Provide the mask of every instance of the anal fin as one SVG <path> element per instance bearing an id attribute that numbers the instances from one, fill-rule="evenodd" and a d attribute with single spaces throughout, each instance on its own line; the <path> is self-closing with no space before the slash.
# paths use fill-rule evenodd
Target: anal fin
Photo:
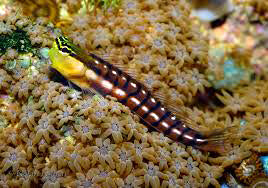
<path id="1" fill-rule="evenodd" d="M 82 91 L 83 95 L 85 96 L 89 96 L 93 97 L 95 95 L 99 94 L 97 91 L 92 88 L 86 88 L 88 89 L 83 88 Z"/>

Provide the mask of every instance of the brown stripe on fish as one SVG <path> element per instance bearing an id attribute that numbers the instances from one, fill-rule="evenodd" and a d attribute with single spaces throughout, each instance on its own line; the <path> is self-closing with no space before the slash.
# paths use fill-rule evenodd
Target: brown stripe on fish
<path id="1" fill-rule="evenodd" d="M 178 141 L 178 140 L 180 137 L 182 133 L 177 128 L 178 126 L 182 126 L 183 123 L 180 121 L 173 120 L 170 118 L 173 118 L 169 116 L 165 121 L 165 123 L 169 125 L 169 126 L 166 130 L 165 132 L 164 130 L 164 135 L 168 136 L 169 137 L 174 140 Z M 172 122 L 174 123 L 171 123 Z"/>
<path id="2" fill-rule="evenodd" d="M 88 69 L 85 74 L 85 75 L 89 82 L 91 87 L 102 95 L 106 96 L 107 95 L 112 92 L 114 88 L 113 84 L 109 81 L 105 79 L 103 79 L 103 77 L 98 75 L 96 72 L 90 69 Z"/>
<path id="3" fill-rule="evenodd" d="M 142 89 L 141 85 L 139 85 L 137 89 L 137 92 L 131 94 L 131 95 L 127 100 L 125 104 L 125 105 L 129 106 L 131 110 L 135 112 L 141 117 L 143 116 L 143 112 L 145 111 L 139 111 L 140 109 L 143 105 L 149 98 L 150 97 L 150 93 L 144 91 L 146 90 Z"/>
<path id="4" fill-rule="evenodd" d="M 96 82 L 92 84 L 92 87 L 98 92 L 102 95 L 104 96 L 108 95 L 114 90 L 114 86 L 113 85 L 110 81 L 106 80 L 101 77 L 98 78 L 100 79 Z"/>
<path id="5" fill-rule="evenodd" d="M 100 62 L 98 61 L 100 60 L 95 60 L 95 62 L 94 60 L 95 66 L 97 70 L 98 71 L 96 71 L 98 75 L 103 77 L 108 73 L 110 68 L 108 67 L 109 66 Z"/>
<path id="6" fill-rule="evenodd" d="M 130 78 L 129 76 L 121 72 L 121 74 L 112 66 L 108 66 L 104 64 L 97 67 L 100 69 L 100 81 L 93 86 L 95 89 L 105 95 L 111 94 L 112 96 L 116 98 L 122 103 L 129 107 L 132 111 L 136 112 L 146 123 L 158 130 L 162 132 L 170 138 L 178 141 L 188 145 L 192 145 L 196 144 L 196 138 L 199 134 L 195 131 L 187 127 L 180 121 L 170 114 L 165 116 L 168 112 L 165 108 L 161 107 L 161 103 L 156 101 L 151 95 L 149 91 L 146 91 L 143 85 Z M 117 88 L 115 85 L 116 82 Z"/>
<path id="7" fill-rule="evenodd" d="M 161 103 L 155 100 L 142 84 L 138 82 L 133 79 L 128 75 L 124 73 L 120 70 L 104 61 L 100 62 L 97 58 L 96 60 L 96 67 L 98 70 L 98 78 L 97 82 L 93 83 L 92 87 L 103 95 L 110 95 L 116 98 L 123 104 L 127 106 L 134 112 L 135 112 L 148 124 L 172 139 L 185 144 L 190 145 L 196 145 L 196 137 L 201 137 L 197 132 L 187 127 L 180 121 L 176 119 L 176 117 L 171 115 L 171 113 L 161 106 Z"/>
<path id="8" fill-rule="evenodd" d="M 114 91 L 117 91 L 115 86 L 118 84 L 116 83 L 119 77 L 118 70 L 117 71 L 114 69 L 117 69 L 110 64 L 99 58 L 96 58 L 96 56 L 91 54 L 95 60 L 94 59 L 93 65 L 94 63 L 94 68 L 93 70 L 96 75 L 97 75 L 98 79 L 96 79 L 95 83 L 92 84 L 92 87 L 101 94 L 105 96 L 108 95 L 113 95 L 112 93 L 116 94 L 117 92 L 114 93 Z"/>
<path id="9" fill-rule="evenodd" d="M 108 80 L 112 83 L 113 83 L 114 86 L 117 87 L 119 83 L 118 82 L 119 79 L 122 74 L 122 71 L 118 69 L 117 71 L 114 67 L 113 67 L 109 68 L 109 69 L 103 77 Z"/>
<path id="10" fill-rule="evenodd" d="M 112 79 L 112 74 L 109 73 L 116 73 L 117 76 L 120 72 L 120 70 L 115 67 L 111 64 L 107 62 L 99 57 L 91 53 L 90 52 L 90 56 L 95 60 L 95 65 L 98 69 L 98 74 L 104 78 L 105 79 L 111 81 L 109 82 L 113 82 Z"/>
<path id="11" fill-rule="evenodd" d="M 127 81 L 125 85 L 128 85 L 125 87 L 124 85 L 122 89 L 123 90 L 126 92 L 126 98 L 125 98 L 119 102 L 121 102 L 121 103 L 126 105 L 130 107 L 129 108 L 133 110 L 137 105 L 138 102 L 139 104 L 141 100 L 136 97 L 140 92 L 142 88 L 142 86 L 140 84 L 134 85 L 130 83 Z M 135 100 L 135 98 L 137 102 L 136 104 Z"/>
<path id="12" fill-rule="evenodd" d="M 156 122 L 152 123 L 151 125 L 158 130 L 164 133 L 170 126 L 171 125 L 167 123 L 168 118 L 171 113 L 172 112 L 167 111 L 162 107 L 160 108 L 159 108 L 154 112 L 157 113 L 159 115 L 160 119 Z"/>
<path id="13" fill-rule="evenodd" d="M 193 146 L 197 144 L 197 138 L 201 138 L 201 135 L 199 134 L 195 131 L 187 127 L 182 121 L 178 120 L 176 120 L 176 122 L 169 127 L 164 133 L 166 135 L 174 140 L 184 143 L 184 144 Z"/>
<path id="14" fill-rule="evenodd" d="M 111 96 L 112 96 L 116 98 L 122 103 L 127 102 L 123 99 L 126 99 L 130 93 L 136 91 L 136 89 L 134 88 L 130 88 L 130 91 L 125 91 L 127 90 L 123 89 L 125 85 L 127 87 L 130 79 L 130 77 L 124 73 L 120 70 L 111 69 L 105 76 L 105 79 L 109 80 L 113 83 L 114 87 L 114 88 L 112 91 Z"/>
<path id="15" fill-rule="evenodd" d="M 110 95 L 116 98 L 118 98 L 118 100 L 122 100 L 123 105 L 127 100 L 127 98 L 131 96 L 135 93 L 138 88 L 135 86 L 139 84 L 134 82 L 136 81 L 132 81 L 131 83 L 128 82 L 132 79 L 131 78 L 130 76 L 124 73 L 119 69 L 110 64 L 105 61 L 100 59 L 101 58 L 97 58 L 95 61 L 95 65 L 96 67 L 94 71 L 98 74 L 102 81 L 98 82 L 101 86 L 102 87 L 95 86 L 97 90 L 101 89 L 101 93 L 105 95 Z M 95 59 L 98 56 L 92 55 Z M 110 86 L 112 85 L 113 87 Z M 106 88 L 105 90 L 103 89 Z"/>

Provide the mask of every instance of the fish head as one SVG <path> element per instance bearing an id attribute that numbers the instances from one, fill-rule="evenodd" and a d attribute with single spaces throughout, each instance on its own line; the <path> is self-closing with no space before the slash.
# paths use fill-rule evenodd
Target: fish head
<path id="1" fill-rule="evenodd" d="M 49 51 L 49 55 L 51 62 L 51 67 L 55 69 L 67 78 L 74 76 L 76 77 L 78 76 L 82 76 L 85 72 L 85 66 L 82 62 L 75 58 L 76 54 L 74 50 L 70 47 L 67 42 L 64 42 L 66 38 L 64 38 L 58 37 L 53 44 L 52 48 Z"/>

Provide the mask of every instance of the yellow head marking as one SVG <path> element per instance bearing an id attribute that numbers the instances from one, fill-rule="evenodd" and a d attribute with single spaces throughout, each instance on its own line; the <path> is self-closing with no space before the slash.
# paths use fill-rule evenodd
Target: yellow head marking
<path id="1" fill-rule="evenodd" d="M 54 42 L 52 47 L 49 52 L 49 55 L 52 62 L 52 67 L 58 71 L 64 76 L 68 79 L 71 77 L 75 76 L 76 77 L 83 76 L 86 68 L 82 62 L 74 58 L 75 54 L 69 46 L 68 44 L 63 41 L 67 38 L 63 37 L 60 37 Z"/>

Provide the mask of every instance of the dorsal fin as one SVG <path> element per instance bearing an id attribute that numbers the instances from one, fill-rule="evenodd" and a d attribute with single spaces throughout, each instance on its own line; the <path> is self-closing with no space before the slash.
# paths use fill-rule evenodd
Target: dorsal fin
<path id="1" fill-rule="evenodd" d="M 222 128 L 210 130 L 208 127 L 200 127 L 200 125 L 199 125 L 191 119 L 189 114 L 192 112 L 183 105 L 180 105 L 173 100 L 173 99 L 169 97 L 161 91 L 157 90 L 159 91 L 151 91 L 153 96 L 159 101 L 174 115 L 180 120 L 184 122 L 188 127 L 201 133 L 207 137 L 211 137 L 212 135 L 214 138 L 218 138 L 214 136 L 224 132 L 226 132 L 224 134 L 228 133 L 230 129 L 232 129 L 235 127 L 230 125 L 230 126 L 226 128 Z"/>
<path id="2" fill-rule="evenodd" d="M 169 103 L 167 106 L 168 110 L 170 110 L 178 119 L 182 121 L 190 128 L 194 130 L 202 133 L 203 134 L 208 131 L 205 127 L 201 127 L 189 117 L 189 111 L 183 106 L 178 107 L 175 103 Z"/>
<path id="3" fill-rule="evenodd" d="M 160 101 L 162 105 L 163 105 L 179 119 L 182 120 L 186 120 L 184 121 L 190 122 L 190 120 L 189 118 L 187 119 L 188 114 L 185 108 L 184 109 L 183 101 L 180 101 L 179 103 L 173 99 L 167 94 L 166 94 L 161 90 L 155 90 L 153 89 L 149 91 L 151 91 L 153 96 L 159 101 Z"/>

